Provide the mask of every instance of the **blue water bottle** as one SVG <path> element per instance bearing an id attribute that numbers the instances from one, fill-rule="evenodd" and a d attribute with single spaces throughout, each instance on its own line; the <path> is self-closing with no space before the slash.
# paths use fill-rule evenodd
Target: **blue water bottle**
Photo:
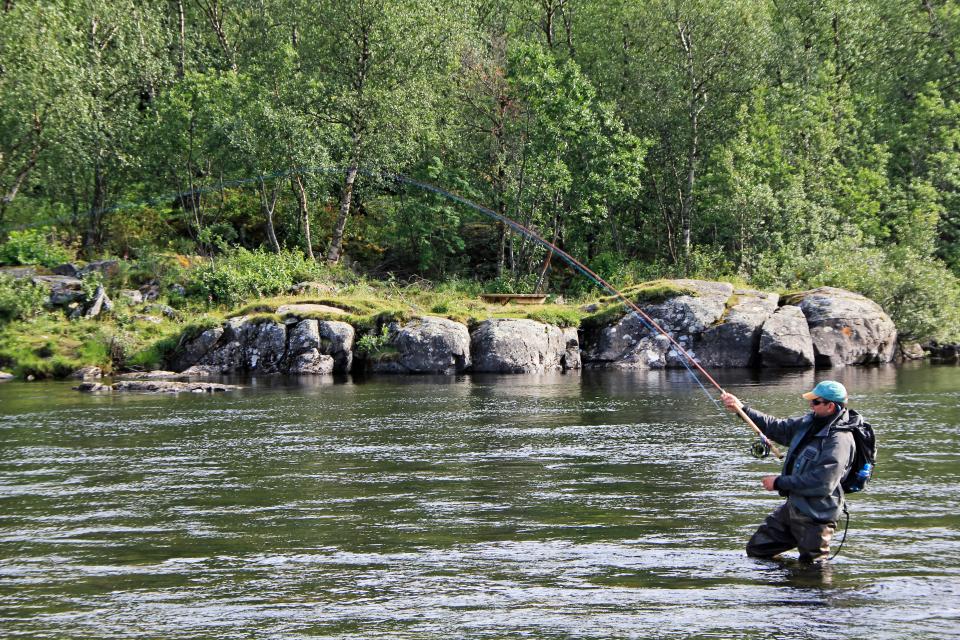
<path id="1" fill-rule="evenodd" d="M 850 493 L 861 491 L 871 476 L 873 465 L 870 463 L 865 463 L 858 473 L 857 472 L 856 480 L 850 488 Z"/>

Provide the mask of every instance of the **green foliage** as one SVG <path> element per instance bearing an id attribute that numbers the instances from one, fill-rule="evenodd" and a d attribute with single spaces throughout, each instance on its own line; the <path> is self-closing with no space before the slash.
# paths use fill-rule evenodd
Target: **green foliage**
<path id="1" fill-rule="evenodd" d="M 24 320 L 38 315 L 43 312 L 45 304 L 49 296 L 49 292 L 46 287 L 34 283 L 28 279 L 16 279 L 0 274 L 0 323 L 18 320 Z"/>
<path id="2" fill-rule="evenodd" d="M 53 267 L 68 261 L 74 257 L 72 252 L 58 242 L 56 229 L 49 227 L 10 231 L 7 240 L 0 247 L 0 264 L 15 265 L 40 265 L 46 267 Z"/>
<path id="3" fill-rule="evenodd" d="M 894 321 L 902 338 L 920 341 L 930 339 L 948 341 L 960 339 L 960 281 L 940 260 L 916 253 L 914 249 L 907 247 L 891 251 L 861 245 L 849 239 L 842 239 L 822 246 L 815 254 L 797 257 L 778 266 L 783 277 L 775 281 L 763 281 L 762 286 L 780 285 L 793 290 L 823 286 L 839 287 L 860 293 L 881 305 Z"/>
<path id="4" fill-rule="evenodd" d="M 269 253 L 261 249 L 250 251 L 241 247 L 232 250 L 220 257 L 200 265 L 186 274 L 186 287 L 188 295 L 202 298 L 215 303 L 227 305 L 237 305 L 249 298 L 274 295 L 284 292 L 293 285 L 301 281 L 318 279 L 327 274 L 323 267 L 307 259 L 301 253 L 284 251 L 279 254 Z"/>
<path id="5" fill-rule="evenodd" d="M 12 369 L 13 373 L 21 378 L 30 375 L 40 378 L 53 377 L 65 377 L 80 367 L 87 365 L 98 366 L 109 372 L 112 366 L 109 346 L 110 340 L 99 323 L 88 321 L 65 322 L 61 315 L 45 314 L 25 321 L 17 321 L 6 325 L 0 335 L 0 367 Z"/>
<path id="6" fill-rule="evenodd" d="M 360 337 L 356 345 L 359 352 L 364 354 L 368 357 L 374 358 L 388 346 L 390 341 L 390 331 L 388 325 L 384 324 L 379 333 L 369 333 Z"/>

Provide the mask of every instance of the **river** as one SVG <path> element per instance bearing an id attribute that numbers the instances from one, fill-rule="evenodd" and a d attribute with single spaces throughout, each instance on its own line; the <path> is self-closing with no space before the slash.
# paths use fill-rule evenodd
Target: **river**
<path id="1" fill-rule="evenodd" d="M 61 382 L 0 384 L 0 636 L 7 638 L 826 638 L 960 638 L 960 367 L 923 364 L 789 373 L 719 372 L 719 382 L 755 407 L 779 415 L 796 415 L 807 408 L 798 395 L 822 378 L 835 377 L 849 386 L 853 404 L 875 425 L 881 443 L 877 476 L 864 494 L 851 497 L 849 538 L 828 570 L 803 568 L 795 561 L 757 561 L 744 556 L 744 542 L 780 498 L 761 490 L 760 476 L 778 471 L 776 461 L 751 458 L 749 429 L 719 408 L 682 372 L 592 372 L 538 376 L 381 377 L 364 379 L 251 379 L 243 391 L 217 395 L 82 395 Z"/>

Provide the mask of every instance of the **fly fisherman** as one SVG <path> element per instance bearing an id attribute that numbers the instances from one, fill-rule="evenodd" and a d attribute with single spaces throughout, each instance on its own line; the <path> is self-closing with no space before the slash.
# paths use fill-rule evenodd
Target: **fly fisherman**
<path id="1" fill-rule="evenodd" d="M 837 381 L 822 381 L 811 391 L 802 395 L 810 404 L 811 411 L 804 416 L 785 419 L 774 418 L 745 406 L 733 394 L 723 393 L 721 400 L 731 412 L 740 407 L 769 439 L 789 445 L 781 474 L 764 476 L 761 481 L 765 490 L 778 492 L 788 500 L 770 514 L 749 540 L 745 551 L 750 557 L 769 558 L 796 547 L 801 562 L 811 563 L 823 562 L 829 558 L 831 538 L 844 505 L 844 492 L 840 485 L 853 463 L 855 451 L 854 439 L 847 427 L 862 421 L 857 412 L 847 408 L 847 390 Z"/>

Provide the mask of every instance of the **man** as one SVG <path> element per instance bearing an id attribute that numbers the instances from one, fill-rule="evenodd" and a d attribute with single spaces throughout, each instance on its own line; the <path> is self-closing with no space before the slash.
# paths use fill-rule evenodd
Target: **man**
<path id="1" fill-rule="evenodd" d="M 778 419 L 746 407 L 732 394 L 724 393 L 721 398 L 726 407 L 733 411 L 740 407 L 769 439 L 789 445 L 780 476 L 769 475 L 762 478 L 762 486 L 768 491 L 777 491 L 788 500 L 768 516 L 751 538 L 745 549 L 750 557 L 769 558 L 796 547 L 802 562 L 815 563 L 829 559 L 831 538 L 844 505 L 844 495 L 840 484 L 853 463 L 856 446 L 850 428 L 863 420 L 856 412 L 847 408 L 848 393 L 840 382 L 826 380 L 816 385 L 814 389 L 802 396 L 810 402 L 811 412 L 801 417 Z"/>

